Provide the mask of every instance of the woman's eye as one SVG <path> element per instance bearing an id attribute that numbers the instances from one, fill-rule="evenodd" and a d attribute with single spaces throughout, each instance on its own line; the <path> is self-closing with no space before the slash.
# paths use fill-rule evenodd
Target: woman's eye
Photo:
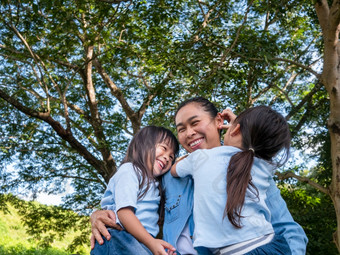
<path id="1" fill-rule="evenodd" d="M 181 133 L 185 130 L 184 129 L 180 129 L 176 132 Z"/>
<path id="2" fill-rule="evenodd" d="M 198 121 L 194 121 L 194 123 L 193 121 L 191 125 L 194 126 L 198 124 L 200 122 Z"/>

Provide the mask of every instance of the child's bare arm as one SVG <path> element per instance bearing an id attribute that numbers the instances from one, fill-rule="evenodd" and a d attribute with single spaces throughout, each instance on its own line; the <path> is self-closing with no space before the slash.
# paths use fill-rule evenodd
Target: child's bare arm
<path id="1" fill-rule="evenodd" d="M 176 168 L 177 162 L 175 162 L 172 166 L 170 171 L 172 176 L 175 177 L 180 177 L 177 175 Z"/>
<path id="2" fill-rule="evenodd" d="M 126 230 L 136 238 L 140 242 L 147 246 L 153 254 L 161 255 L 165 255 L 169 254 L 164 250 L 167 249 L 172 251 L 176 251 L 174 247 L 168 243 L 162 240 L 153 238 L 146 230 L 138 219 L 135 215 L 132 207 L 126 207 L 118 210 L 117 214 L 120 221 Z"/>
<path id="3" fill-rule="evenodd" d="M 179 177 L 176 171 L 176 167 L 177 163 L 188 156 L 190 154 L 187 154 L 183 156 L 177 158 L 176 161 L 172 166 L 170 171 L 172 176 L 177 177 Z"/>

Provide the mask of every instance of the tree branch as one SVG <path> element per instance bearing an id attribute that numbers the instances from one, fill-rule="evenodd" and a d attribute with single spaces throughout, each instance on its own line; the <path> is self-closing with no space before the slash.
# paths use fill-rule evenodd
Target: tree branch
<path id="1" fill-rule="evenodd" d="M 315 71 L 309 66 L 304 65 L 296 61 L 282 58 L 267 58 L 268 61 L 279 61 L 289 63 L 301 68 L 313 74 L 316 78 L 320 80 L 321 78 L 321 74 L 320 74 Z M 250 61 L 254 61 L 263 62 L 265 61 L 265 59 L 257 58 L 250 58 L 241 54 L 234 52 L 231 53 L 239 57 L 244 58 Z"/>
<path id="2" fill-rule="evenodd" d="M 325 34 L 328 28 L 329 16 L 329 6 L 327 0 L 317 0 L 315 4 L 315 8 L 318 19 L 322 30 L 322 33 Z"/>
<path id="3" fill-rule="evenodd" d="M 94 46 L 88 46 L 86 49 L 86 59 L 84 80 L 86 92 L 88 98 L 88 102 L 91 114 L 91 123 L 94 130 L 97 141 L 99 145 L 99 151 L 101 152 L 103 159 L 105 163 L 105 168 L 106 174 L 104 178 L 107 183 L 116 170 L 116 165 L 111 153 L 108 147 L 105 135 L 104 134 L 102 123 L 98 109 L 96 98 L 96 94 L 93 83 L 92 78 L 92 62 L 91 60 L 93 57 Z"/>
<path id="4" fill-rule="evenodd" d="M 241 31 L 243 27 L 247 20 L 247 17 L 254 0 L 251 0 L 246 10 L 244 15 L 242 24 L 239 26 L 235 36 L 235 38 L 231 46 L 228 48 L 222 47 L 225 49 L 222 54 L 221 58 L 218 65 L 217 65 L 210 71 L 208 75 L 201 80 L 205 80 L 210 78 L 210 77 L 214 75 L 219 68 L 221 68 L 222 65 L 226 58 L 235 46 L 237 42 Z"/>
<path id="5" fill-rule="evenodd" d="M 279 180 L 285 180 L 290 178 L 294 178 L 301 182 L 306 183 L 320 191 L 327 195 L 330 195 L 330 192 L 328 188 L 326 188 L 319 184 L 309 179 L 310 178 L 300 176 L 295 174 L 296 173 L 290 172 L 281 173 L 277 171 L 276 171 L 275 175 L 277 176 Z"/>
<path id="6" fill-rule="evenodd" d="M 313 95 L 319 91 L 322 86 L 322 85 L 319 81 L 310 92 L 300 101 L 298 105 L 292 108 L 292 109 L 286 117 L 286 120 L 288 120 L 294 115 L 304 106 L 306 102 L 308 102 L 312 99 Z"/>
<path id="7" fill-rule="evenodd" d="M 202 31 L 208 24 L 210 22 L 209 18 L 211 14 L 217 7 L 220 3 L 218 0 L 215 5 L 206 13 L 204 11 L 202 6 L 202 2 L 198 0 L 199 1 L 197 1 L 203 16 L 203 21 L 201 25 L 197 31 L 194 35 L 194 40 L 195 42 L 199 41 L 199 35 Z"/>
<path id="8" fill-rule="evenodd" d="M 286 83 L 283 88 L 281 88 L 277 86 L 275 87 L 278 88 L 280 92 L 284 95 L 291 106 L 293 107 L 294 105 L 289 96 L 286 92 L 287 88 L 289 85 L 289 84 L 293 83 L 293 82 L 296 78 L 299 75 L 296 73 L 292 73 L 290 77 Z M 274 104 L 274 103 L 276 100 L 278 96 L 277 94 L 271 101 L 269 104 L 270 105 Z"/>
<path id="9" fill-rule="evenodd" d="M 254 1 L 255 0 L 251 0 L 246 10 L 244 15 L 242 24 L 240 25 L 238 29 L 234 40 L 230 48 L 227 49 L 223 54 L 220 61 L 220 67 L 222 64 L 225 60 L 227 56 L 235 46 L 237 42 L 241 31 L 245 23 L 246 23 L 248 14 L 252 5 Z"/>
<path id="10" fill-rule="evenodd" d="M 23 113 L 31 117 L 39 119 L 49 124 L 56 132 L 60 137 L 69 143 L 71 147 L 77 151 L 86 161 L 98 171 L 98 173 L 102 175 L 105 180 L 106 174 L 105 170 L 103 172 L 104 167 L 103 163 L 99 160 L 94 157 L 82 144 L 78 142 L 71 132 L 64 129 L 60 123 L 56 121 L 47 113 L 42 112 L 38 112 L 21 104 L 21 103 L 0 89 L 0 97 L 6 101 L 14 107 Z"/>
<path id="11" fill-rule="evenodd" d="M 113 4 L 120 4 L 122 2 L 133 2 L 130 0 L 98 0 L 96 1 L 101 2 Z"/>
<path id="12" fill-rule="evenodd" d="M 337 40 L 335 41 L 338 41 L 339 28 L 340 18 L 340 2 L 335 0 L 334 0 L 331 7 L 329 14 L 331 15 L 329 20 L 330 30 L 335 36 Z"/>
<path id="13" fill-rule="evenodd" d="M 5 55 L 4 53 L 4 56 L 15 59 L 16 60 L 25 63 L 25 60 L 23 60 L 19 58 L 14 58 L 13 53 L 20 56 L 28 58 L 31 58 L 32 56 L 23 52 L 7 47 L 4 45 L 0 44 L 0 48 L 13 54 L 9 55 Z M 41 59 L 42 58 L 49 61 L 53 63 L 55 63 L 73 70 L 77 71 L 80 69 L 79 67 L 68 62 L 65 62 L 61 60 L 52 58 L 48 56 L 41 55 Z"/>
<path id="14" fill-rule="evenodd" d="M 110 89 L 111 93 L 115 96 L 120 103 L 124 111 L 129 119 L 131 120 L 132 126 L 134 133 L 135 133 L 139 130 L 141 122 L 141 120 L 138 115 L 139 114 L 135 113 L 126 100 L 123 93 L 119 87 L 113 82 L 102 66 L 98 59 L 94 59 L 93 62 L 96 69 L 103 79 L 105 83 Z"/>

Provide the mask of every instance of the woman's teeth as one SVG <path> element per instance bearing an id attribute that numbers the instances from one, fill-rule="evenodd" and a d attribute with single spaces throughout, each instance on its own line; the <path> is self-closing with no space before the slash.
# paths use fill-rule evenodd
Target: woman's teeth
<path id="1" fill-rule="evenodd" d="M 201 139 L 197 140 L 189 144 L 191 148 L 192 147 L 193 147 L 200 143 L 202 143 L 200 142 L 204 139 Z"/>

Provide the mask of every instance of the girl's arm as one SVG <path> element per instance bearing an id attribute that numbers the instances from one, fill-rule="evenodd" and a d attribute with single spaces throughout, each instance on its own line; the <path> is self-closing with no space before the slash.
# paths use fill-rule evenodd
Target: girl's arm
<path id="1" fill-rule="evenodd" d="M 172 166 L 170 171 L 172 176 L 177 177 L 179 177 L 176 171 L 176 167 L 177 163 L 187 157 L 188 157 L 189 154 L 187 154 L 183 156 L 177 158 L 176 161 Z"/>
<path id="2" fill-rule="evenodd" d="M 176 171 L 176 167 L 177 163 L 176 161 L 172 166 L 170 171 L 172 176 L 175 177 L 179 177 Z"/>
<path id="3" fill-rule="evenodd" d="M 125 207 L 118 210 L 117 215 L 124 228 L 140 242 L 147 246 L 153 254 L 160 255 L 165 255 L 169 254 L 164 249 L 168 249 L 171 251 L 175 251 L 174 247 L 168 243 L 160 239 L 156 239 L 151 236 L 146 230 L 135 215 L 133 211 L 133 208 L 129 207 Z"/>

